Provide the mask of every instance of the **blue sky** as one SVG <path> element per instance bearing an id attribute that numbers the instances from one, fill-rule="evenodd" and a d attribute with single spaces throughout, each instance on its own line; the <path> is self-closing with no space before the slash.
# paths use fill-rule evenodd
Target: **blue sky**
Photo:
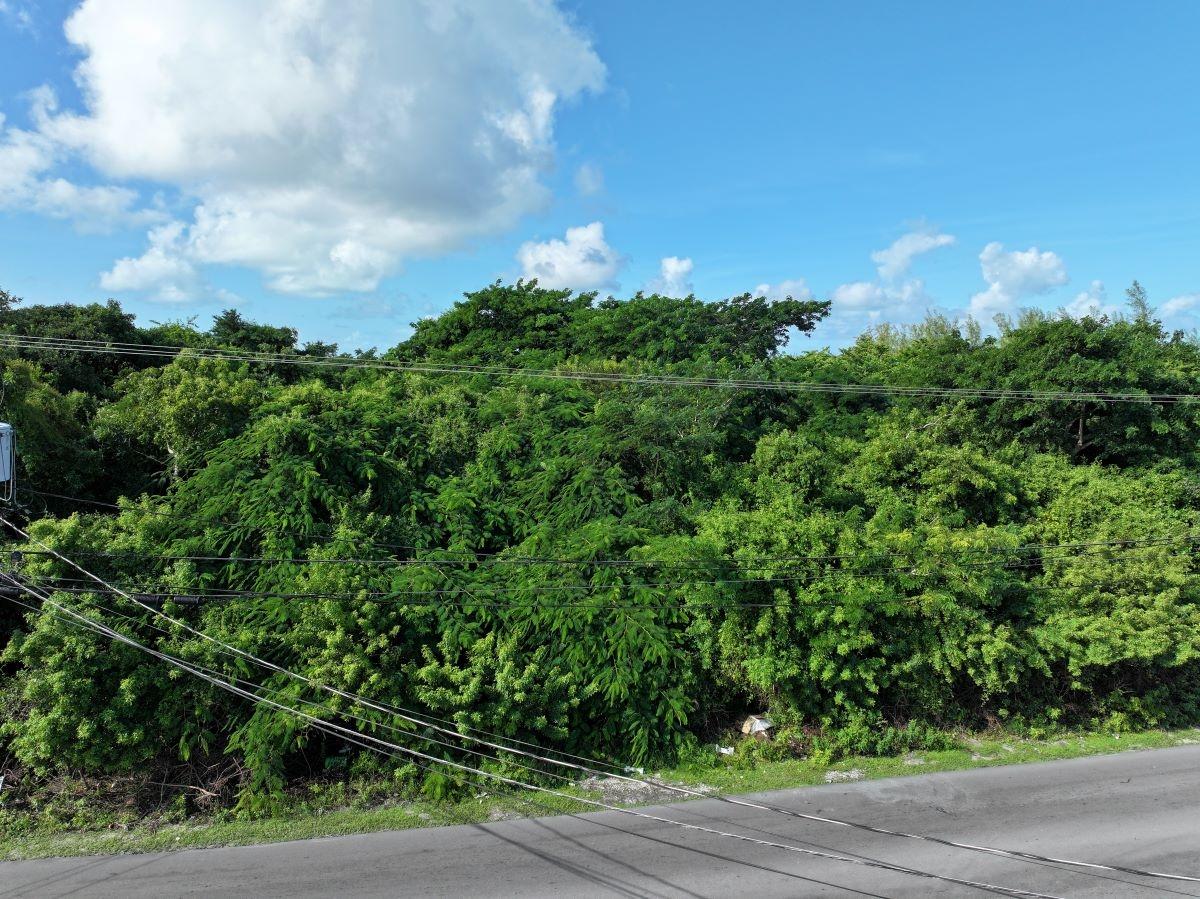
<path id="1" fill-rule="evenodd" d="M 929 309 L 982 317 L 1027 306 L 1081 310 L 1119 306 L 1127 283 L 1138 277 L 1170 326 L 1193 329 L 1200 309 L 1200 67 L 1195 50 L 1200 5 L 1190 2 L 716 4 L 660 2 L 379 3 L 354 13 L 315 0 L 300 15 L 277 3 L 207 0 L 164 6 L 147 0 L 0 1 L 0 285 L 34 303 L 118 298 L 143 321 L 209 316 L 232 304 L 254 319 L 298 325 L 304 338 L 389 347 L 406 334 L 408 321 L 443 310 L 465 290 L 520 277 L 621 296 L 656 288 L 714 299 L 748 291 L 834 298 L 834 312 L 812 344 L 840 346 L 872 322 L 918 320 Z"/>

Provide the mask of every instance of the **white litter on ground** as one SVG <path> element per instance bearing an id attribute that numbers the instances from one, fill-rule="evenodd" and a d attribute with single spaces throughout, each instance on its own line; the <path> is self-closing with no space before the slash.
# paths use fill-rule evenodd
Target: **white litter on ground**
<path id="1" fill-rule="evenodd" d="M 864 777 L 864 773 L 861 769 L 855 768 L 847 771 L 830 771 L 826 773 L 824 779 L 826 783 L 834 783 L 854 781 L 860 780 Z"/>

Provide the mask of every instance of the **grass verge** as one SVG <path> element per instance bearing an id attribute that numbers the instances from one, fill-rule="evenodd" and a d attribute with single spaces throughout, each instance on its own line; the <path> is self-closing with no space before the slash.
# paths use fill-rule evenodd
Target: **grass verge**
<path id="1" fill-rule="evenodd" d="M 244 845 L 451 824 L 480 823 L 527 815 L 591 810 L 588 806 L 551 796 L 530 793 L 523 796 L 479 796 L 455 802 L 386 802 L 369 808 L 319 808 L 258 820 L 192 820 L 169 824 L 132 824 L 104 829 L 38 830 L 12 835 L 0 833 L 0 860 L 124 853 Z M 667 781 L 727 793 L 746 793 L 825 783 L 833 783 L 1061 759 L 1200 743 L 1200 729 L 1160 730 L 1120 734 L 1083 733 L 1042 740 L 963 736 L 961 749 L 913 752 L 899 757 L 847 757 L 829 765 L 810 759 L 763 761 L 742 753 L 731 757 L 717 755 L 654 773 Z M 664 800 L 661 790 L 640 795 L 623 784 L 591 784 L 569 788 L 571 793 L 616 804 L 638 805 Z"/>

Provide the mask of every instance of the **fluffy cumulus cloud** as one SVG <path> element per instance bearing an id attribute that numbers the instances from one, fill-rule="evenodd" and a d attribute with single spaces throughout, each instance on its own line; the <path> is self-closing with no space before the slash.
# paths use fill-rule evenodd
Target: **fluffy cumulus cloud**
<path id="1" fill-rule="evenodd" d="M 551 0 L 497 4 L 478 0 L 365 0 L 351 5 L 330 0 L 180 0 L 166 8 L 154 0 L 84 0 L 65 24 L 67 38 L 83 56 L 75 74 L 87 106 L 66 112 L 45 101 L 34 132 L 5 133 L 0 154 L 18 159 L 19 183 L 0 161 L 0 201 L 50 211 L 69 201 L 70 185 L 51 190 L 48 171 L 64 155 L 87 162 L 101 177 L 84 201 L 118 214 L 132 205 L 129 186 L 150 184 L 177 190 L 187 212 L 149 234 L 145 258 L 116 262 L 105 282 L 143 285 L 166 291 L 204 264 L 236 265 L 258 270 L 274 290 L 302 295 L 371 290 L 407 257 L 445 253 L 475 237 L 504 231 L 548 199 L 540 177 L 552 162 L 555 112 L 563 102 L 603 86 L 605 68 L 590 45 Z"/>
<path id="2" fill-rule="evenodd" d="M 602 222 L 594 222 L 588 225 L 567 229 L 564 239 L 552 239 L 542 242 L 528 241 L 521 245 L 516 255 L 525 279 L 537 279 L 540 286 L 550 288 L 568 288 L 576 290 L 588 290 L 615 286 L 617 275 L 624 264 L 624 259 L 606 241 Z"/>
<path id="3" fill-rule="evenodd" d="M 1088 289 L 1077 294 L 1064 310 L 1070 317 L 1077 318 L 1105 316 L 1113 317 L 1121 311 L 1115 304 L 1109 302 L 1107 291 L 1102 281 L 1094 279 L 1089 285 Z"/>
<path id="4" fill-rule="evenodd" d="M 683 297 L 691 295 L 695 291 L 691 279 L 694 268 L 693 260 L 685 257 L 668 256 L 660 259 L 660 270 L 658 275 L 647 283 L 645 291 L 671 297 Z"/>
<path id="5" fill-rule="evenodd" d="M 133 291 L 149 291 L 158 299 L 169 302 L 180 302 L 194 297 L 201 283 L 196 267 L 188 258 L 183 246 L 184 226 L 179 222 L 171 222 L 149 232 L 149 248 L 140 257 L 127 257 L 117 260 L 111 269 L 100 276 L 101 287 L 112 292 Z"/>
<path id="6" fill-rule="evenodd" d="M 39 131 L 5 126 L 4 116 L 0 116 L 0 208 L 27 210 L 58 219 L 70 219 L 83 230 L 106 230 L 117 224 L 141 224 L 161 217 L 156 210 L 137 210 L 138 194 L 133 190 L 117 186 L 83 186 L 53 174 L 53 169 L 61 162 L 64 155 L 62 148 Z M 40 89 L 31 93 L 31 112 L 36 121 L 45 121 L 54 111 L 54 97 L 46 90 Z"/>
<path id="7" fill-rule="evenodd" d="M 764 283 L 757 285 L 753 291 L 754 296 L 763 297 L 769 300 L 776 301 L 785 299 L 789 297 L 798 300 L 808 300 L 813 298 L 813 292 L 803 277 L 796 279 L 786 279 L 776 284 Z"/>
<path id="8" fill-rule="evenodd" d="M 1186 313 L 1193 313 L 1200 305 L 1200 292 L 1175 296 L 1166 301 L 1161 308 L 1161 312 L 1164 316 L 1171 317 Z"/>
<path id="9" fill-rule="evenodd" d="M 877 307 L 887 302 L 887 294 L 883 287 L 878 283 L 870 281 L 858 281 L 842 284 L 835 288 L 831 296 L 836 308 L 863 309 Z"/>
<path id="10" fill-rule="evenodd" d="M 979 256 L 982 274 L 989 287 L 971 298 L 970 311 L 973 315 L 989 317 L 996 314 L 1012 312 L 1022 298 L 1046 293 L 1067 283 L 1068 277 L 1065 266 L 1058 255 L 1049 251 L 1040 251 L 1035 247 L 1022 251 L 1005 251 L 1001 242 L 991 242 L 984 247 Z"/>
<path id="11" fill-rule="evenodd" d="M 908 313 L 930 300 L 923 280 L 909 276 L 914 262 L 919 257 L 940 248 L 953 245 L 956 239 L 953 235 L 944 234 L 929 226 L 920 226 L 896 239 L 892 244 L 871 254 L 871 260 L 876 264 L 878 277 L 874 280 L 849 282 L 836 287 L 831 295 L 834 312 L 845 311 L 864 313 L 871 318 L 877 318 L 886 313 Z"/>
<path id="12" fill-rule="evenodd" d="M 877 264 L 880 280 L 887 282 L 894 282 L 907 275 L 915 258 L 936 249 L 951 246 L 955 243 L 955 236 L 939 233 L 934 229 L 922 228 L 905 234 L 892 243 L 888 248 L 872 252 L 871 259 Z"/>

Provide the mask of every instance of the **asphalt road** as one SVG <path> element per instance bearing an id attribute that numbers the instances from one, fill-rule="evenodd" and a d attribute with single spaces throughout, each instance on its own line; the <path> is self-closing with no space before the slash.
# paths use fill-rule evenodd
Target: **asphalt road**
<path id="1" fill-rule="evenodd" d="M 988 893 L 940 881 L 762 847 L 609 812 L 603 813 L 385 833 L 260 846 L 93 858 L 0 863 L 0 899 L 28 896 L 134 897 L 209 896 L 301 897 L 352 896 L 650 896 L 654 897 L 799 896 L 982 896 Z M 776 805 L 963 841 L 1056 856 L 1200 876 L 1200 745 L 1083 759 L 796 789 L 760 795 Z M 932 872 L 1060 896 L 1200 896 L 1200 885 L 1022 861 L 811 822 L 705 800 L 651 809 L 655 813 L 764 839 L 884 860 Z"/>

